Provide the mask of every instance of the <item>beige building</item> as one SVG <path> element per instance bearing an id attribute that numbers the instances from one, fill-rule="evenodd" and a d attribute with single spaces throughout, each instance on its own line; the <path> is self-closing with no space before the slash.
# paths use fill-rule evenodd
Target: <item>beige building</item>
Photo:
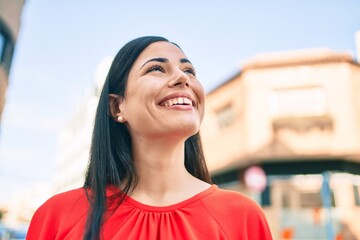
<path id="1" fill-rule="evenodd" d="M 113 57 L 105 57 L 99 64 L 96 70 L 94 86 L 92 86 L 87 95 L 84 96 L 82 101 L 79 105 L 71 119 L 59 136 L 58 149 L 55 161 L 56 169 L 53 184 L 54 193 L 64 192 L 65 191 L 83 186 L 87 167 L 89 159 L 90 146 L 92 137 L 94 119 L 100 93 L 108 71 L 112 61 Z"/>
<path id="2" fill-rule="evenodd" d="M 55 159 L 55 166 L 56 170 L 52 185 L 54 193 L 62 192 L 83 186 L 85 176 L 85 172 L 88 164 L 92 130 L 94 116 L 98 99 L 98 96 L 94 95 L 90 95 L 85 98 L 68 124 L 62 131 L 59 137 L 58 144 L 58 149 Z"/>
<path id="3" fill-rule="evenodd" d="M 24 0 L 0 0 L 0 122 L 4 107 L 6 95 L 6 91 L 9 83 L 9 73 L 13 56 L 15 44 L 17 38 L 20 25 L 21 15 L 22 9 L 24 4 Z"/>
<path id="4" fill-rule="evenodd" d="M 56 169 L 54 177 L 51 182 L 38 183 L 27 189 L 16 193 L 11 199 L 10 203 L 6 208 L 6 213 L 3 222 L 8 226 L 17 229 L 26 229 L 36 209 L 48 199 L 55 194 L 83 186 L 85 177 L 85 173 L 88 164 L 91 139 L 94 118 L 100 92 L 108 70 L 112 61 L 111 56 L 103 59 L 96 70 L 95 80 L 94 84 L 83 97 L 67 125 L 62 131 L 58 139 L 58 150 L 54 160 Z"/>
<path id="5" fill-rule="evenodd" d="M 295 239 L 318 239 L 329 233 L 323 231 L 327 226 L 325 213 L 327 209 L 323 208 L 325 173 L 330 173 L 329 183 L 332 191 L 328 193 L 332 206 L 328 206 L 335 215 L 331 230 L 333 235 L 339 234 L 350 228 L 353 233 L 360 237 L 360 216 L 359 183 L 360 162 L 360 66 L 348 53 L 336 52 L 326 49 L 311 49 L 258 55 L 246 62 L 239 73 L 212 91 L 207 96 L 206 113 L 202 127 L 201 134 L 208 166 L 216 182 L 224 187 L 235 189 L 250 194 L 262 203 L 267 212 L 275 240 L 292 234 Z M 262 172 L 248 174 L 247 169 L 254 165 L 260 167 L 267 177 L 262 176 Z M 267 186 L 258 186 L 263 192 L 255 192 L 250 179 L 255 179 L 255 185 L 267 182 Z M 315 225 L 308 221 L 300 222 L 307 217 L 318 219 Z M 300 229 L 305 227 L 311 230 L 301 233 Z M 342 181 L 342 174 L 346 174 L 346 181 Z"/>

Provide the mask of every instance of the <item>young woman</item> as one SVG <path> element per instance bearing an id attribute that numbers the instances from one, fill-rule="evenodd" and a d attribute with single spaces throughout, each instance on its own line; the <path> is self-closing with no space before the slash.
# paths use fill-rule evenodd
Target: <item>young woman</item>
<path id="1" fill-rule="evenodd" d="M 193 66 L 179 46 L 161 37 L 148 36 L 135 39 L 126 44 L 117 54 L 110 69 L 100 97 L 96 115 L 92 141 L 90 161 L 84 187 L 56 195 L 50 199 L 37 210 L 31 222 L 26 239 L 85 239 L 89 240 L 98 239 L 205 239 L 234 239 L 269 240 L 271 236 L 266 220 L 260 207 L 255 203 L 240 193 L 222 190 L 212 184 L 206 167 L 199 136 L 199 129 L 203 117 L 205 95 L 203 87 L 198 80 Z"/>

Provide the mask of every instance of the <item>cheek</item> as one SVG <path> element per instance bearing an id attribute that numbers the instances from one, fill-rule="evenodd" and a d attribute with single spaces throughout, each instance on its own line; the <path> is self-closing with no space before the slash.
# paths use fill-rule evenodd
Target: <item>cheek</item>
<path id="1" fill-rule="evenodd" d="M 150 87 L 143 86 L 139 87 L 130 87 L 126 93 L 126 101 L 124 105 L 124 110 L 125 115 L 128 115 L 133 121 L 137 118 L 143 117 L 148 113 L 151 106 L 154 98 Z"/>
<path id="2" fill-rule="evenodd" d="M 123 109 L 121 109 L 123 112 L 124 116 L 128 122 L 132 122 L 133 115 L 136 114 L 137 109 L 142 105 L 141 103 L 142 99 L 140 99 L 137 92 L 135 91 L 130 87 L 129 86 L 125 94 L 125 100 L 123 105 Z"/>
<path id="3" fill-rule="evenodd" d="M 194 92 L 197 96 L 202 109 L 199 110 L 203 111 L 200 113 L 203 115 L 205 103 L 206 94 L 204 89 L 202 85 L 198 80 L 193 86 L 193 90 Z"/>
<path id="4" fill-rule="evenodd" d="M 205 105 L 206 95 L 204 89 L 202 92 L 202 102 L 201 107 L 202 108 L 201 111 L 200 115 L 201 113 L 200 124 L 203 120 L 205 111 Z"/>
<path id="5" fill-rule="evenodd" d="M 193 88 L 194 92 L 198 95 L 200 101 L 201 100 L 203 103 L 205 96 L 205 91 L 203 86 L 200 81 L 196 80 L 195 80 L 193 84 Z"/>

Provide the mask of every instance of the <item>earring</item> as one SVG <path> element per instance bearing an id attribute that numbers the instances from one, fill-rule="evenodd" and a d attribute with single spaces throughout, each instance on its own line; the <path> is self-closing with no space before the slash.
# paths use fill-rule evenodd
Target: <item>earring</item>
<path id="1" fill-rule="evenodd" d="M 123 123 L 124 121 L 124 117 L 122 116 L 118 116 L 117 120 L 118 118 L 118 122 Z"/>

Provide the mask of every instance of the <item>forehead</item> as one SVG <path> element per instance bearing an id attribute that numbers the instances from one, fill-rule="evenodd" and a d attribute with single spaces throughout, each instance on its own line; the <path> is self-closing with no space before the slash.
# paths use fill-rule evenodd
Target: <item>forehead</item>
<path id="1" fill-rule="evenodd" d="M 171 61 L 175 61 L 177 62 L 181 59 L 186 58 L 185 54 L 183 52 L 180 48 L 173 44 L 168 42 L 156 42 L 151 44 L 147 47 L 144 50 L 139 56 L 135 63 L 135 65 L 139 64 L 141 65 L 147 61 L 148 60 L 154 58 L 167 58 L 171 63 Z"/>

